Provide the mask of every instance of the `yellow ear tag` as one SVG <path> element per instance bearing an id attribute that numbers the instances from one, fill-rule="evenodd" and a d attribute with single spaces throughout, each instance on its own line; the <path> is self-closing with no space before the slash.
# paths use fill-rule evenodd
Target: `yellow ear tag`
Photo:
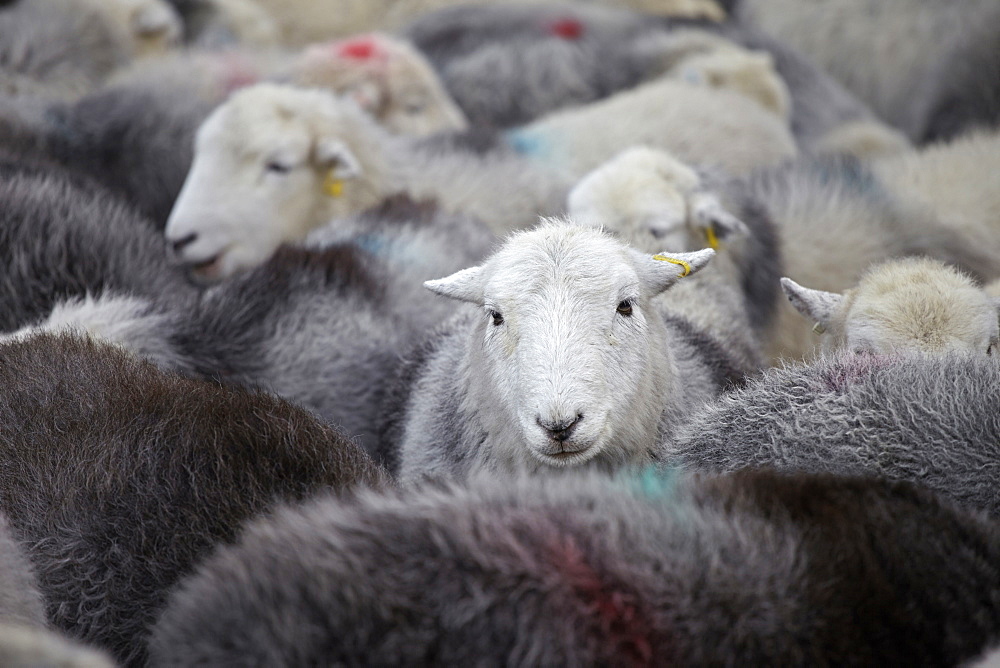
<path id="1" fill-rule="evenodd" d="M 817 335 L 821 335 L 826 332 L 826 328 L 820 322 L 816 322 L 812 328 L 812 332 Z"/>
<path id="2" fill-rule="evenodd" d="M 717 236 L 713 225 L 710 225 L 704 229 L 706 241 L 711 249 L 718 250 L 719 244 Z"/>
<path id="3" fill-rule="evenodd" d="M 344 185 L 342 180 L 335 178 L 332 173 L 328 173 L 323 182 L 322 187 L 324 194 L 334 198 L 341 197 L 343 193 L 343 189 Z"/>
<path id="4" fill-rule="evenodd" d="M 653 255 L 654 260 L 666 262 L 681 266 L 684 268 L 684 272 L 680 276 L 681 279 L 691 273 L 691 268 L 690 264 L 682 260 L 672 258 L 662 255 Z"/>

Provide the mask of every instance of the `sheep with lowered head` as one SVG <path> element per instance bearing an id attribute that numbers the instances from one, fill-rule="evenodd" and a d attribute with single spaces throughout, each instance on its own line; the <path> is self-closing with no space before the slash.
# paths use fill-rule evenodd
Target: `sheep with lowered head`
<path id="1" fill-rule="evenodd" d="M 191 380 L 161 370 L 116 347 L 66 335 L 39 334 L 29 339 L 0 346 L 0 504 L 35 568 L 51 624 L 70 636 L 108 651 L 125 665 L 144 665 L 147 634 L 161 610 L 169 589 L 217 544 L 233 539 L 242 523 L 279 502 L 298 500 L 322 492 L 338 492 L 387 483 L 386 475 L 357 446 L 300 408 L 265 393 Z"/>
<path id="2" fill-rule="evenodd" d="M 814 331 L 822 335 L 824 350 L 846 348 L 855 352 L 886 353 L 909 351 L 940 353 L 963 350 L 991 354 L 999 342 L 998 311 L 1000 300 L 991 297 L 964 274 L 938 261 L 925 258 L 907 258 L 875 265 L 866 272 L 857 286 L 841 294 L 806 288 L 787 278 L 782 279 L 782 287 L 791 304 L 808 320 L 815 323 Z"/>
<path id="3" fill-rule="evenodd" d="M 468 213 L 498 232 L 534 224 L 539 214 L 560 212 L 569 179 L 551 168 L 535 168 L 515 152 L 501 145 L 480 154 L 466 149 L 444 148 L 432 141 L 393 137 L 353 103 L 324 92 L 263 83 L 237 92 L 213 113 L 198 130 L 194 162 L 168 221 L 166 235 L 181 259 L 205 278 L 220 278 L 265 261 L 282 242 L 301 240 L 308 232 L 333 220 L 379 205 L 386 198 L 400 193 L 437 200 L 444 211 Z"/>
<path id="4" fill-rule="evenodd" d="M 722 175 L 697 171 L 666 152 L 634 146 L 587 175 L 568 195 L 568 213 L 576 223 L 611 230 L 631 246 L 649 253 L 663 247 L 687 251 L 709 246 L 719 251 L 711 266 L 665 294 L 662 299 L 696 323 L 722 336 L 732 347 L 741 340 L 750 359 L 761 359 L 761 341 L 770 335 L 779 298 L 778 285 L 782 264 L 777 230 L 765 210 L 750 197 L 727 184 Z M 704 308 L 705 282 L 714 287 L 713 302 L 728 301 L 728 308 Z M 755 332 L 756 342 L 748 337 Z"/>
<path id="5" fill-rule="evenodd" d="M 655 442 L 694 406 L 713 398 L 725 384 L 741 377 L 723 346 L 683 318 L 655 309 L 652 299 L 686 276 L 702 269 L 714 255 L 713 250 L 653 256 L 634 250 L 599 230 L 552 220 L 533 230 L 515 234 L 483 264 L 424 285 L 439 295 L 472 304 L 410 354 L 387 404 L 383 442 L 396 449 L 401 478 L 411 481 L 424 476 L 462 476 L 476 470 L 541 470 L 590 464 L 607 469 L 650 462 Z"/>
<path id="6" fill-rule="evenodd" d="M 915 485 L 857 478 L 748 472 L 729 476 L 651 475 L 614 479 L 593 475 L 502 480 L 479 478 L 469 485 L 413 490 L 387 495 L 366 494 L 352 505 L 321 499 L 277 512 L 248 526 L 236 544 L 222 547 L 174 591 L 150 641 L 153 668 L 201 665 L 616 665 L 958 665 L 994 644 L 1000 627 L 1000 532 L 995 522 L 960 508 Z"/>

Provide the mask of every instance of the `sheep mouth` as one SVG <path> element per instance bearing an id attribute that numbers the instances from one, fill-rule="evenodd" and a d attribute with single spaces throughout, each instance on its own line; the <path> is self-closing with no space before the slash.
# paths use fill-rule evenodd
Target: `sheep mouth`
<path id="1" fill-rule="evenodd" d="M 565 449 L 552 452 L 533 451 L 536 457 L 544 463 L 552 466 L 565 467 L 581 464 L 593 458 L 598 453 L 599 448 L 584 444 L 573 444 L 563 443 L 564 447 L 576 448 L 569 451 Z"/>
<path id="2" fill-rule="evenodd" d="M 202 280 L 214 280 L 218 278 L 221 265 L 221 260 L 224 253 L 219 253 L 204 260 L 196 262 L 189 263 L 188 267 L 193 276 Z"/>

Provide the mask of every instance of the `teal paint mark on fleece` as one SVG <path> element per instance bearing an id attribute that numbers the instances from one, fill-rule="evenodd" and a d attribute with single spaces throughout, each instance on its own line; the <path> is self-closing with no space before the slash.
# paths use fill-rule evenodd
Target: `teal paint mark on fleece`
<path id="1" fill-rule="evenodd" d="M 547 137 L 542 133 L 536 130 L 517 129 L 509 131 L 505 133 L 505 140 L 509 146 L 511 146 L 515 152 L 529 157 L 544 158 L 549 157 L 551 153 L 551 144 Z"/>

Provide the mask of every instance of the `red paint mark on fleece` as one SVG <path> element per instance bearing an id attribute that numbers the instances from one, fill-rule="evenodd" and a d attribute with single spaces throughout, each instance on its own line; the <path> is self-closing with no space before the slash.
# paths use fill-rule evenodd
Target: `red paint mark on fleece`
<path id="1" fill-rule="evenodd" d="M 367 60 L 381 54 L 381 49 L 373 37 L 360 37 L 339 43 L 336 48 L 336 52 L 338 56 L 349 59 L 362 60 Z"/>
<path id="2" fill-rule="evenodd" d="M 561 576 L 569 585 L 581 604 L 583 617 L 591 621 L 590 630 L 599 640 L 601 657 L 610 660 L 619 665 L 639 666 L 651 666 L 654 662 L 650 617 L 641 607 L 634 594 L 604 580 L 587 561 L 584 553 L 571 537 L 562 535 L 547 544 L 547 552 L 553 562 L 554 573 Z M 658 665 L 663 665 L 664 657 L 660 656 L 655 658 Z"/>
<path id="3" fill-rule="evenodd" d="M 577 40 L 583 35 L 584 29 L 583 23 L 578 20 L 571 18 L 566 18 L 554 21 L 547 26 L 547 32 L 551 35 L 568 40 Z"/>

